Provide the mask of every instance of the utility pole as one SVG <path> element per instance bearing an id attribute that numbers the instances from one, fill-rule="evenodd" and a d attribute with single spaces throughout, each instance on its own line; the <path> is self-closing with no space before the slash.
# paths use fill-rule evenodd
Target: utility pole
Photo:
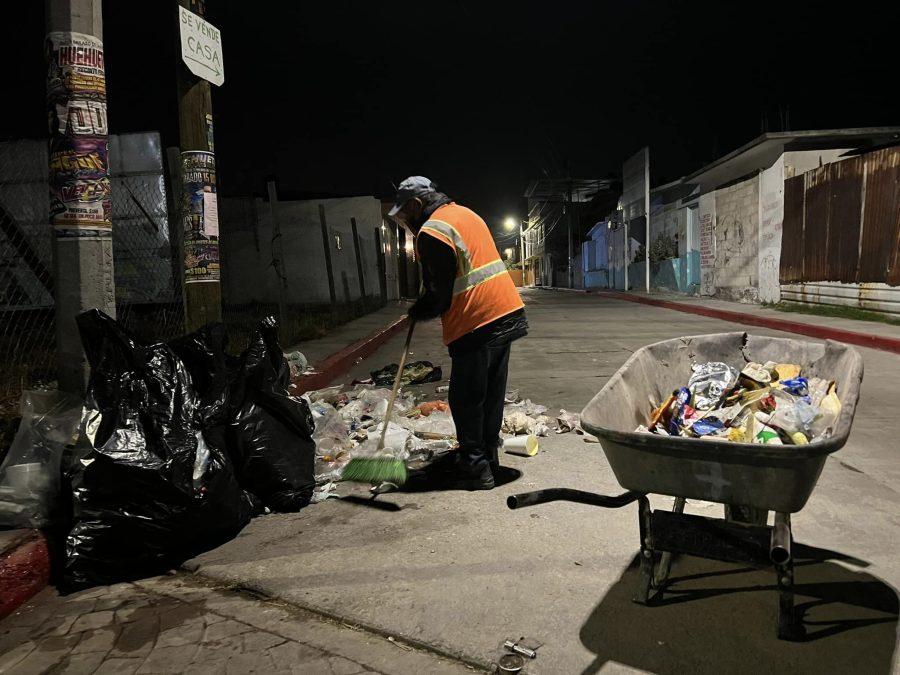
<path id="1" fill-rule="evenodd" d="M 572 183 L 570 179 L 567 188 L 566 200 L 567 222 L 568 246 L 568 288 L 574 288 L 574 273 L 573 264 L 574 252 L 573 233 L 572 210 Z"/>
<path id="2" fill-rule="evenodd" d="M 186 331 L 193 331 L 210 322 L 220 321 L 222 316 L 220 275 L 217 189 L 210 82 L 197 75 L 185 64 L 184 57 L 178 60 L 177 73 L 181 159 L 181 195 L 182 233 L 184 259 L 183 292 Z M 201 18 L 205 16 L 206 0 L 178 0 L 177 27 L 184 54 L 185 26 L 193 27 L 201 25 L 191 13 Z M 215 42 L 221 47 L 220 35 L 215 31 Z"/>
<path id="3" fill-rule="evenodd" d="M 519 222 L 519 235 L 520 253 L 520 257 L 522 276 L 522 286 L 526 286 L 525 277 L 525 271 L 526 267 L 525 260 L 525 241 L 524 236 L 525 230 L 524 226 L 525 220 L 521 219 Z"/>
<path id="4" fill-rule="evenodd" d="M 278 200 L 276 180 L 267 180 L 267 190 L 268 194 L 272 236 L 271 243 L 272 264 L 276 274 L 278 283 L 279 323 L 280 340 L 285 343 L 289 338 L 289 332 L 287 328 L 286 292 L 287 278 L 283 248 L 283 242 L 280 224 L 276 211 L 276 204 Z"/>
<path id="5" fill-rule="evenodd" d="M 101 0 L 46 0 L 47 104 L 49 123 L 50 224 L 52 228 L 53 281 L 55 302 L 58 380 L 60 390 L 81 395 L 86 385 L 88 369 L 75 321 L 76 316 L 87 309 L 96 308 L 115 318 L 115 297 L 108 155 L 108 136 Z"/>
<path id="6" fill-rule="evenodd" d="M 650 184 L 649 161 L 649 146 L 644 147 L 644 186 L 645 190 L 644 195 L 645 229 L 645 276 L 646 292 L 650 294 L 650 258 L 649 254 L 650 246 Z"/>

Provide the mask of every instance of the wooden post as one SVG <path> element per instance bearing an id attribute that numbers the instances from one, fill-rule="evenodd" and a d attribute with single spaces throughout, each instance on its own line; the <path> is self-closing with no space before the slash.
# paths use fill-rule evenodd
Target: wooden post
<path id="1" fill-rule="evenodd" d="M 181 206 L 184 248 L 184 286 L 185 330 L 190 332 L 210 322 L 220 321 L 222 317 L 218 225 L 211 222 L 210 211 L 217 206 L 213 124 L 210 83 L 192 74 L 180 58 L 177 67 L 181 160 Z M 178 0 L 178 5 L 202 17 L 205 13 L 206 0 Z M 179 31 L 180 11 L 176 15 L 176 31 Z"/>
<path id="2" fill-rule="evenodd" d="M 386 267 L 386 263 L 384 249 L 384 245 L 381 236 L 381 228 L 377 226 L 374 230 L 374 238 L 376 258 L 379 275 L 379 283 L 381 304 L 385 304 L 387 300 Z"/>
<path id="3" fill-rule="evenodd" d="M 324 204 L 319 204 L 319 214 L 322 232 L 324 250 L 326 266 L 326 270 L 328 278 L 330 299 L 332 310 L 335 308 L 336 302 L 335 282 L 334 280 L 332 263 L 331 258 L 331 243 L 326 220 Z"/>
<path id="4" fill-rule="evenodd" d="M 287 320 L 286 297 L 287 278 L 282 236 L 280 225 L 276 212 L 276 204 L 278 200 L 276 182 L 270 179 L 267 183 L 272 235 L 271 246 L 272 263 L 277 276 L 278 286 L 279 318 L 279 339 L 285 344 L 289 339 L 286 324 Z"/>

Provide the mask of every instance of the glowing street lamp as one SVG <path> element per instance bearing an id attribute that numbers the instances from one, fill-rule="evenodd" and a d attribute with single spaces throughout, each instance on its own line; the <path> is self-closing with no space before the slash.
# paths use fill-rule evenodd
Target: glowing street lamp
<path id="1" fill-rule="evenodd" d="M 507 217 L 504 222 L 504 228 L 508 231 L 513 231 L 517 226 L 517 220 L 512 217 Z"/>

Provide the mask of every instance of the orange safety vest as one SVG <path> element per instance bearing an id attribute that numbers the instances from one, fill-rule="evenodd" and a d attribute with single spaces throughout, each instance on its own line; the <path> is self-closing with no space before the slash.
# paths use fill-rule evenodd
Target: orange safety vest
<path id="1" fill-rule="evenodd" d="M 443 339 L 445 345 L 476 329 L 519 309 L 524 306 L 485 222 L 472 210 L 452 202 L 437 208 L 421 228 L 419 234 L 431 236 L 452 248 L 458 260 L 451 307 L 442 315 Z"/>

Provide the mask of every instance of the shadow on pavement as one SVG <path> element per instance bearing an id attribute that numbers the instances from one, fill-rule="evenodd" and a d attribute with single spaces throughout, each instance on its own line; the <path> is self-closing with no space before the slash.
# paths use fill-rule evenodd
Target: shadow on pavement
<path id="1" fill-rule="evenodd" d="M 849 569 L 835 560 L 864 567 L 868 564 L 836 552 L 795 544 L 795 611 L 807 635 L 796 643 L 776 639 L 777 595 L 773 570 L 760 570 L 687 556 L 675 560 L 666 593 L 652 606 L 645 607 L 631 602 L 640 575 L 637 556 L 587 619 L 580 632 L 581 643 L 597 657 L 583 674 L 597 673 L 609 661 L 661 674 L 691 672 L 844 672 L 891 673 L 900 603 L 894 589 L 869 573 Z"/>
<path id="2" fill-rule="evenodd" d="M 456 490 L 461 488 L 449 487 L 443 484 L 439 478 L 434 478 L 425 472 L 420 472 L 402 487 L 400 491 L 408 493 L 415 493 Z M 522 477 L 523 472 L 513 468 L 501 466 L 494 476 L 495 480 L 495 488 L 514 482 Z"/>

